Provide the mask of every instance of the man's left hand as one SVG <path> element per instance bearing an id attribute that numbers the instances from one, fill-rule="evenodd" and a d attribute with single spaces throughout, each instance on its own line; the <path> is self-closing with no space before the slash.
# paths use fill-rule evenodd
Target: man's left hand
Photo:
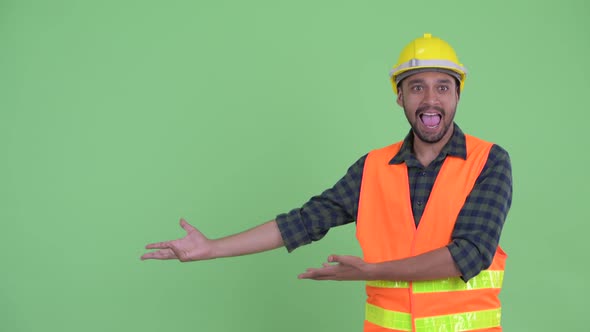
<path id="1" fill-rule="evenodd" d="M 326 280 L 334 280 L 338 281 L 349 280 L 372 280 L 374 265 L 367 263 L 360 258 L 355 256 L 346 256 L 332 255 L 328 257 L 328 262 L 323 264 L 322 268 L 308 268 L 305 273 L 299 274 L 298 279 Z"/>

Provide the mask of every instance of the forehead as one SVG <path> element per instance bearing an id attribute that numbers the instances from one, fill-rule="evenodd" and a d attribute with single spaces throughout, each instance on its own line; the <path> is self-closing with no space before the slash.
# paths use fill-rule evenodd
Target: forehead
<path id="1" fill-rule="evenodd" d="M 455 78 L 448 74 L 440 72 L 432 71 L 433 72 L 428 72 L 423 72 L 412 75 L 406 78 L 402 83 L 409 84 L 417 82 L 428 83 L 444 83 L 446 82 L 455 84 Z"/>

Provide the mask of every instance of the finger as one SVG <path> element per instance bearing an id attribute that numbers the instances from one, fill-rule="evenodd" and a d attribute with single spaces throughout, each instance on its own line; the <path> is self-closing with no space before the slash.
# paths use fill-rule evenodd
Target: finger
<path id="1" fill-rule="evenodd" d="M 328 262 L 338 262 L 337 258 L 338 260 L 340 256 L 338 255 L 331 255 L 329 256 L 328 257 Z"/>
<path id="2" fill-rule="evenodd" d="M 301 279 L 306 279 L 312 277 L 317 269 L 313 268 L 307 268 L 305 272 L 298 275 L 298 278 Z"/>
<path id="3" fill-rule="evenodd" d="M 310 279 L 323 276 L 329 276 L 335 273 L 334 268 L 334 266 L 329 265 L 329 266 L 321 268 L 310 268 L 306 269 L 306 271 L 298 276 L 301 279 Z"/>
<path id="4" fill-rule="evenodd" d="M 322 273 L 314 272 L 308 272 L 298 275 L 298 279 L 303 279 L 322 280 L 335 280 L 335 275 L 331 274 Z"/>
<path id="5" fill-rule="evenodd" d="M 320 281 L 339 281 L 342 279 L 339 279 L 333 276 L 320 276 L 322 277 L 318 277 L 310 278 L 311 280 Z"/>
<path id="6" fill-rule="evenodd" d="M 180 226 L 188 233 L 190 233 L 196 231 L 198 230 L 193 226 L 188 223 L 184 218 L 181 218 L 180 221 Z"/>
<path id="7" fill-rule="evenodd" d="M 174 252 L 170 249 L 163 249 L 161 250 L 156 251 L 148 253 L 147 253 L 141 256 L 141 260 L 151 259 L 164 260 L 173 259 L 177 259 L 177 258 Z"/>
<path id="8" fill-rule="evenodd" d="M 323 263 L 322 267 L 316 268 L 310 268 L 306 269 L 306 272 L 327 273 L 331 273 L 335 271 L 340 267 L 337 264 Z"/>
<path id="9" fill-rule="evenodd" d="M 163 249 L 170 248 L 171 246 L 170 241 L 164 241 L 166 242 L 161 242 L 149 244 L 144 248 L 148 249 Z"/>

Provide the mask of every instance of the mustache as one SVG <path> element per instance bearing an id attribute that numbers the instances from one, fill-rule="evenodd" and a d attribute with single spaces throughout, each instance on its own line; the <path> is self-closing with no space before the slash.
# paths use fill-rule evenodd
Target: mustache
<path id="1" fill-rule="evenodd" d="M 441 107 L 437 106 L 426 105 L 418 107 L 415 112 L 417 117 L 420 113 L 423 113 L 429 110 L 435 110 L 442 114 L 442 115 L 446 115 L 446 114 L 445 110 Z"/>

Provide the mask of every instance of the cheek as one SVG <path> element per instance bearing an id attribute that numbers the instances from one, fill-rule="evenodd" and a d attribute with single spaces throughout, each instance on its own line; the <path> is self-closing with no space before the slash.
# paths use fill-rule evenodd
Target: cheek
<path id="1" fill-rule="evenodd" d="M 441 100 L 447 108 L 455 108 L 458 103 L 459 99 L 457 94 L 451 94 Z"/>
<path id="2" fill-rule="evenodd" d="M 418 107 L 420 106 L 421 102 L 418 100 L 410 98 L 406 98 L 404 101 L 404 108 L 411 112 L 415 112 Z"/>
<path id="3" fill-rule="evenodd" d="M 414 122 L 416 118 L 415 109 L 410 107 L 406 104 L 404 108 L 404 114 L 406 118 L 407 119 L 411 122 Z"/>

